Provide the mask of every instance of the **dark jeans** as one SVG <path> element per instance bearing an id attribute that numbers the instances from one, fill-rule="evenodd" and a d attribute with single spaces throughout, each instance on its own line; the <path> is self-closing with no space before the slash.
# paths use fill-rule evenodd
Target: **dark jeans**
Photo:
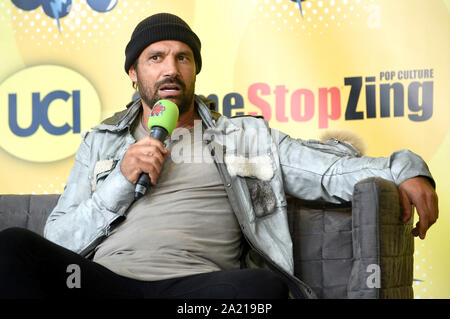
<path id="1" fill-rule="evenodd" d="M 218 271 L 159 281 L 142 281 L 129 278 L 116 274 L 103 266 L 51 242 L 35 233 L 23 228 L 10 228 L 0 232 L 0 299 L 13 298 L 77 298 L 177 298 L 190 299 L 207 298 L 230 299 L 259 298 L 284 299 L 288 297 L 289 290 L 280 277 L 271 271 L 262 269 L 242 269 Z"/>

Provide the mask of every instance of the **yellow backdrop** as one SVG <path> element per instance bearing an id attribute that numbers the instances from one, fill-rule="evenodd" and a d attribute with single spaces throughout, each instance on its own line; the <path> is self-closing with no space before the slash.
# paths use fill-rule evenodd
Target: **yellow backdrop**
<path id="1" fill-rule="evenodd" d="M 129 102 L 134 92 L 123 68 L 125 46 L 137 22 L 156 12 L 170 12 L 178 15 L 188 22 L 201 39 L 203 66 L 197 80 L 196 92 L 217 100 L 221 113 L 233 115 L 243 113 L 264 115 L 271 125 L 295 137 L 317 138 L 328 129 L 348 129 L 358 132 L 368 146 L 368 156 L 386 156 L 397 149 L 408 148 L 422 156 L 427 162 L 437 182 L 437 191 L 440 198 L 440 218 L 427 234 L 426 241 L 415 240 L 415 298 L 450 298 L 450 255 L 446 243 L 450 241 L 449 229 L 450 187 L 450 66 L 449 62 L 450 22 L 450 0 L 327 0 L 302 2 L 303 17 L 296 1 L 282 0 L 114 0 L 96 1 L 77 0 L 49 1 L 62 4 L 55 12 L 35 1 L 4 0 L 0 4 L 0 133 L 0 193 L 61 193 L 74 160 L 74 154 L 81 140 L 81 133 L 122 108 Z"/>

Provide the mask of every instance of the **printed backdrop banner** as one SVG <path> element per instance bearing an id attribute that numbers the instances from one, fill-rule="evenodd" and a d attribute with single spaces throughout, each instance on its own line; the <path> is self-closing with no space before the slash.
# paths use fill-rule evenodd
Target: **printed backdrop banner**
<path id="1" fill-rule="evenodd" d="M 203 67 L 197 78 L 196 92 L 216 101 L 220 112 L 226 115 L 252 114 L 264 116 L 271 125 L 297 138 L 318 139 L 322 133 L 337 129 L 351 130 L 359 134 L 367 146 L 367 156 L 388 156 L 395 150 L 407 148 L 421 155 L 427 162 L 436 180 L 441 212 L 438 222 L 429 231 L 425 240 L 415 240 L 414 290 L 416 298 L 450 298 L 450 255 L 445 243 L 449 242 L 450 176 L 449 164 L 450 154 L 450 66 L 449 62 L 450 20 L 450 0 L 309 0 L 300 2 L 287 0 L 48 0 L 2 0 L 0 4 L 1 61 L 0 66 L 0 193 L 33 194 L 61 193 L 74 161 L 74 155 L 82 139 L 83 133 L 125 106 L 135 94 L 124 68 L 124 49 L 136 24 L 145 17 L 158 12 L 170 12 L 178 15 L 188 22 L 201 39 Z"/>

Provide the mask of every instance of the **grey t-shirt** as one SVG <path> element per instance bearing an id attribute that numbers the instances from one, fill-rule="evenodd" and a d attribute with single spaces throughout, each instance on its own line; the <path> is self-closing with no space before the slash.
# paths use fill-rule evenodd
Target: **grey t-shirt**
<path id="1" fill-rule="evenodd" d="M 215 165 L 201 138 L 201 121 L 196 121 L 195 130 L 178 129 L 165 142 L 167 148 L 173 152 L 164 164 L 156 185 L 152 186 L 149 192 L 130 207 L 125 220 L 96 249 L 94 260 L 120 275 L 140 280 L 152 281 L 226 269 L 240 268 L 239 262 L 241 243 L 241 231 L 231 207 L 222 181 Z M 137 140 L 149 134 L 139 120 L 132 133 Z M 174 141 L 181 131 L 182 136 L 178 141 Z"/>

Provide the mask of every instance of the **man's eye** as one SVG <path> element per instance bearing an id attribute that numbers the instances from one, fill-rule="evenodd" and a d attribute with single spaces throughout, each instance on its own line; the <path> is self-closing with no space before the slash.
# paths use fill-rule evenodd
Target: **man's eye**
<path id="1" fill-rule="evenodd" d="M 161 57 L 157 56 L 151 56 L 151 58 L 150 59 L 154 61 L 160 60 L 158 59 Z"/>

